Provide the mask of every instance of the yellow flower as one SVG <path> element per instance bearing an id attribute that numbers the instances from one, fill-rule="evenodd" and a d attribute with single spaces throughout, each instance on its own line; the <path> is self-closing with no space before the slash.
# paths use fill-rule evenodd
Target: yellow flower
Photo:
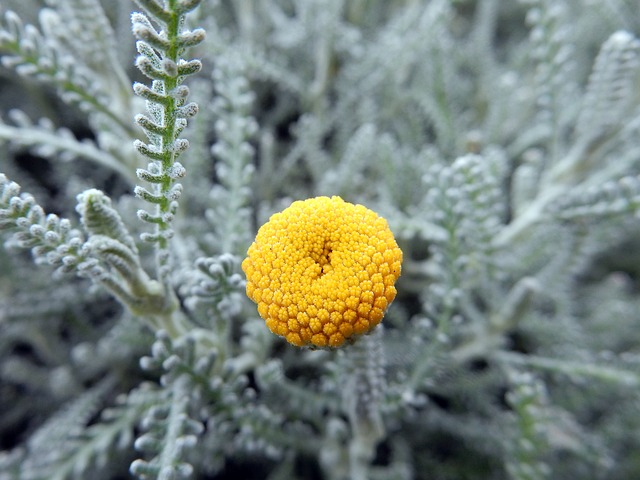
<path id="1" fill-rule="evenodd" d="M 259 230 L 242 265 L 247 278 L 246 295 L 258 304 L 258 311 L 271 331 L 296 346 L 338 347 L 353 336 L 367 333 L 381 322 L 386 309 L 396 296 L 395 283 L 401 272 L 402 253 L 385 219 L 363 206 L 347 203 L 338 196 L 313 198 L 295 202 L 283 211 L 275 214 Z"/>

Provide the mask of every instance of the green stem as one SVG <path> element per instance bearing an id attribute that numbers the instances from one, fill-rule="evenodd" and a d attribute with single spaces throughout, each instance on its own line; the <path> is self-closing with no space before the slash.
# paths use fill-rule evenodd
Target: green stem
<path id="1" fill-rule="evenodd" d="M 163 179 L 159 186 L 162 200 L 157 207 L 161 216 L 169 212 L 170 202 L 168 195 L 173 182 L 168 172 L 175 162 L 175 152 L 173 146 L 176 139 L 176 103 L 174 99 L 164 105 L 164 110 L 162 143 L 161 148 L 162 154 L 162 173 Z M 167 24 L 167 38 L 169 42 L 169 47 L 165 54 L 166 59 L 177 65 L 179 58 L 179 51 L 178 40 L 180 25 L 180 15 L 174 13 L 176 8 L 176 0 L 170 0 L 167 7 L 172 14 Z M 160 253 L 168 249 L 168 240 L 163 234 L 171 228 L 169 222 L 162 222 L 157 225 L 159 236 L 157 247 L 157 253 L 156 257 L 159 277 L 160 277 L 168 295 L 171 291 L 165 273 L 168 260 L 168 256 Z M 164 80 L 164 94 L 169 95 L 178 85 L 178 76 L 172 76 Z"/>

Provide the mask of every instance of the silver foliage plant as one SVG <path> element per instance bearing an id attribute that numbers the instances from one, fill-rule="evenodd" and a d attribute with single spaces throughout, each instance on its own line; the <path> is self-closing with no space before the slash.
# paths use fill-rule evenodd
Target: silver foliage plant
<path id="1" fill-rule="evenodd" d="M 413 1 L 137 0 L 133 3 L 92 0 L 9 0 L 0 6 L 0 228 L 5 247 L 0 254 L 0 479 L 216 479 L 235 478 L 356 480 L 375 479 L 640 479 L 640 61 L 640 13 L 632 0 Z M 246 296 L 240 264 L 258 226 L 292 200 L 331 194 L 369 206 L 387 218 L 405 254 L 398 297 L 375 332 L 338 351 L 296 349 L 271 335 Z"/>

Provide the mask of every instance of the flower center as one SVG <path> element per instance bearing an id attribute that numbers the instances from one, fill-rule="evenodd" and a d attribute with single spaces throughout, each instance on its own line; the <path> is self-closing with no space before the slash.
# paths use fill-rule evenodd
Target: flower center
<path id="1" fill-rule="evenodd" d="M 320 278 L 327 273 L 332 270 L 331 261 L 331 257 L 333 250 L 332 250 L 330 242 L 326 242 L 324 246 L 323 251 L 316 261 L 321 268 Z"/>

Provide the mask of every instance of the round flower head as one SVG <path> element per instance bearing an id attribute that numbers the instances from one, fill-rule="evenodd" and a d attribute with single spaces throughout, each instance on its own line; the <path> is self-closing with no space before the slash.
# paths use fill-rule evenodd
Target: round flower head
<path id="1" fill-rule="evenodd" d="M 275 214 L 261 227 L 242 264 L 247 280 L 246 293 L 258 306 L 258 311 L 271 331 L 297 346 L 338 347 L 351 337 L 369 332 L 382 320 L 385 311 L 396 295 L 395 283 L 401 272 L 402 254 L 385 219 L 361 205 L 353 205 L 335 196 L 297 201 L 283 211 Z"/>

